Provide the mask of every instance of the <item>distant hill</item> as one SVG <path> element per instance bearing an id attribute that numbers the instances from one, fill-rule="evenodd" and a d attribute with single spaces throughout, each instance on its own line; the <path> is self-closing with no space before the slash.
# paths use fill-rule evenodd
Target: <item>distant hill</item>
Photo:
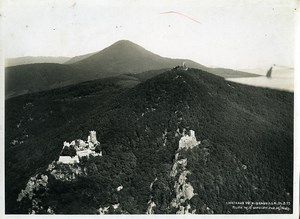
<path id="1" fill-rule="evenodd" d="M 29 64 L 40 63 L 56 63 L 61 64 L 66 62 L 71 59 L 69 58 L 71 57 L 50 57 L 42 56 L 38 57 L 30 56 L 25 56 L 27 57 L 10 58 L 6 59 L 5 62 L 5 66 L 8 67 L 12 66 Z"/>
<path id="2" fill-rule="evenodd" d="M 102 74 L 101 78 L 102 77 L 113 76 L 117 74 L 124 73 L 138 73 L 148 71 L 161 69 L 172 68 L 176 66 L 181 65 L 185 63 L 187 67 L 193 68 L 197 68 L 225 78 L 242 77 L 255 77 L 258 75 L 240 71 L 230 69 L 218 68 L 210 68 L 190 60 L 184 59 L 173 59 L 159 56 L 130 41 L 126 40 L 120 40 L 112 45 L 96 53 L 92 53 L 77 57 L 65 63 L 66 64 L 73 64 L 73 65 L 83 69 L 87 69 L 93 72 L 97 72 Z M 81 59 L 76 62 L 76 58 Z"/>
<path id="3" fill-rule="evenodd" d="M 175 59 L 165 58 L 148 51 L 142 47 L 138 45 L 127 40 L 121 40 L 89 57 L 80 61 L 73 63 L 72 65 L 80 68 L 88 70 L 92 72 L 98 72 L 102 78 L 116 75 L 126 73 L 138 73 L 147 71 L 160 69 L 171 68 L 180 65 L 185 61 L 187 66 L 195 68 L 204 68 L 206 67 L 190 60 L 180 59 Z"/>
<path id="4" fill-rule="evenodd" d="M 50 90 L 55 88 L 59 88 L 80 83 L 81 82 L 99 79 L 98 75 L 93 72 L 87 72 L 75 66 L 60 64 L 41 63 L 39 64 L 35 64 L 15 66 L 10 67 L 6 68 L 5 77 L 5 99 L 17 96 L 46 90 Z M 119 79 L 118 83 L 124 87 L 132 87 L 138 84 L 167 70 L 168 69 L 163 69 L 159 70 L 155 70 L 139 73 L 141 74 L 122 74 L 118 76 L 114 76 Z"/>
<path id="5" fill-rule="evenodd" d="M 97 53 L 95 52 L 93 53 L 86 54 L 84 55 L 76 56 L 71 58 L 65 62 L 63 63 L 66 64 L 72 64 L 78 62 L 91 56 Z"/>
<path id="6" fill-rule="evenodd" d="M 174 214 L 183 208 L 198 214 L 264 214 L 293 213 L 293 93 L 248 86 L 227 81 L 222 78 L 198 69 L 190 69 L 186 71 L 173 69 L 165 72 L 150 72 L 139 75 L 129 74 L 86 82 L 61 88 L 21 96 L 5 100 L 5 200 L 6 214 L 26 214 L 33 211 L 44 214 L 49 213 L 47 209 L 56 214 L 99 214 L 99 209 L 108 208 L 107 213 L 145 214 L 149 209 L 149 203 L 155 203 L 152 213 L 159 214 Z M 64 142 L 79 139 L 85 139 L 89 130 L 96 130 L 103 156 L 82 160 L 80 166 L 82 173 L 70 180 L 64 180 L 64 174 L 57 180 L 47 169 L 52 161 L 57 160 Z M 278 201 L 288 203 L 284 209 L 278 210 L 266 209 L 234 209 L 230 203 L 239 200 L 257 202 L 271 202 Z M 47 186 L 41 188 L 18 202 L 18 195 L 26 186 L 29 178 L 42 173 L 48 177 Z M 197 147 L 178 152 L 178 143 L 185 131 L 195 130 L 197 140 L 201 141 Z M 173 205 L 173 200 L 181 197 L 175 188 L 180 180 L 189 182 L 178 191 L 193 187 L 194 197 L 181 202 L 179 206 Z M 171 174 L 177 160 L 186 161 L 186 175 L 178 173 L 175 177 Z M 62 165 L 62 173 L 72 175 L 73 166 Z M 116 190 L 121 185 L 123 190 Z"/>
<path id="7" fill-rule="evenodd" d="M 32 64 L 7 67 L 5 73 L 5 94 L 6 98 L 34 92 L 56 88 L 78 83 L 93 78 L 91 74 L 88 79 L 86 76 L 85 72 L 81 70 L 71 66 L 59 64 L 47 63 L 41 63 L 39 64 Z"/>
<path id="8" fill-rule="evenodd" d="M 174 59 L 162 57 L 144 49 L 138 45 L 126 40 L 121 40 L 106 48 L 96 53 L 92 53 L 72 58 L 64 64 L 50 64 L 44 63 L 14 66 L 6 68 L 6 98 L 39 91 L 43 90 L 47 90 L 86 81 L 103 78 L 112 77 L 124 74 L 136 74 L 146 72 L 151 75 L 151 71 L 155 75 L 163 70 L 170 69 L 185 63 L 187 67 L 200 69 L 222 77 L 251 77 L 257 75 L 244 72 L 227 69 L 209 68 L 190 60 L 182 59 Z"/>

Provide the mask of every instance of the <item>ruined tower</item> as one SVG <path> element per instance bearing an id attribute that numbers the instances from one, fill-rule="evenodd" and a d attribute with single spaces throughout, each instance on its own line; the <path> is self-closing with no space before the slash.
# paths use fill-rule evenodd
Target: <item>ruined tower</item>
<path id="1" fill-rule="evenodd" d="M 88 141 L 93 143 L 94 144 L 100 143 L 97 141 L 96 132 L 97 131 L 90 131 L 90 133 L 88 137 Z"/>

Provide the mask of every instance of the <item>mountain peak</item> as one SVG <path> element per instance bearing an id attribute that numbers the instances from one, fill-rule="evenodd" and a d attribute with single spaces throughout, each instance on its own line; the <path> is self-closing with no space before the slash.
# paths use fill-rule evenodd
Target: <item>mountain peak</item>
<path id="1" fill-rule="evenodd" d="M 162 57 L 149 51 L 135 43 L 128 40 L 120 40 L 87 58 L 74 63 L 72 63 L 78 67 L 81 67 L 92 72 L 100 73 L 104 75 L 103 77 L 111 76 L 123 73 L 138 73 L 153 70 L 172 68 L 178 65 L 182 64 L 182 62 L 186 62 L 189 67 L 199 68 L 203 67 L 199 64 L 189 60 L 173 59 Z"/>
<path id="2" fill-rule="evenodd" d="M 116 42 L 104 49 L 104 50 L 109 49 L 137 49 L 149 52 L 150 53 L 152 52 L 148 51 L 142 47 L 135 43 L 131 41 L 127 40 L 120 40 Z"/>
<path id="3" fill-rule="evenodd" d="M 127 44 L 138 45 L 129 40 L 124 39 L 122 40 L 117 41 L 111 45 L 121 45 L 119 44 L 123 45 L 121 44 Z"/>

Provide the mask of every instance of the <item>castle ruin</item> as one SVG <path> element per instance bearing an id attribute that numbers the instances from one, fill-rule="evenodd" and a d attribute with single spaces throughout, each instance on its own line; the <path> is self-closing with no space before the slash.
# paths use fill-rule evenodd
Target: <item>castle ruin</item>
<path id="1" fill-rule="evenodd" d="M 68 148 L 73 147 L 76 151 L 76 155 L 74 156 L 66 156 L 60 155 L 59 158 L 58 163 L 69 164 L 73 164 L 78 163 L 80 162 L 80 158 L 85 157 L 89 158 L 91 156 L 102 156 L 102 150 L 98 153 L 95 151 L 96 147 L 100 145 L 100 142 L 97 140 L 96 131 L 90 131 L 88 138 L 86 142 L 80 139 L 79 140 L 75 140 L 70 143 L 65 141 L 64 144 L 62 151 L 67 147 Z"/>

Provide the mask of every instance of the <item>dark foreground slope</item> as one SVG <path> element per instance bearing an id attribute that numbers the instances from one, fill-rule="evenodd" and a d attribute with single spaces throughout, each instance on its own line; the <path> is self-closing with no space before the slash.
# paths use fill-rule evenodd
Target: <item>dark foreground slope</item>
<path id="1" fill-rule="evenodd" d="M 287 210 L 244 210 L 233 209 L 229 202 L 238 201 L 271 201 L 292 202 L 293 184 L 293 94 L 285 92 L 246 86 L 233 83 L 199 70 L 191 69 L 187 71 L 172 70 L 159 75 L 132 88 L 121 86 L 112 79 L 108 79 L 86 83 L 77 86 L 60 89 L 14 98 L 6 101 L 6 148 L 5 152 L 6 172 L 6 213 L 27 213 L 32 206 L 30 200 L 17 202 L 18 193 L 25 188 L 28 179 L 38 173 L 44 173 L 49 163 L 58 158 L 63 142 L 86 137 L 89 130 L 95 130 L 101 143 L 103 156 L 83 161 L 87 174 L 69 182 L 62 182 L 49 177 L 48 189 L 46 193 L 36 195 L 46 210 L 50 205 L 55 213 L 68 213 L 96 214 L 98 209 L 119 203 L 118 210 L 109 209 L 110 213 L 146 213 L 150 197 L 156 204 L 154 213 L 175 213 L 178 209 L 172 208 L 170 203 L 175 197 L 174 185 L 176 181 L 170 175 L 180 137 L 176 133 L 191 129 L 195 130 L 197 139 L 202 141 L 201 147 L 185 151 L 184 155 L 188 160 L 188 168 L 191 173 L 187 178 L 197 195 L 187 201 L 198 214 L 205 213 L 292 213 L 291 204 Z M 123 185 L 123 190 L 117 192 L 114 188 Z M 37 213 L 46 213 L 44 209 Z"/>

